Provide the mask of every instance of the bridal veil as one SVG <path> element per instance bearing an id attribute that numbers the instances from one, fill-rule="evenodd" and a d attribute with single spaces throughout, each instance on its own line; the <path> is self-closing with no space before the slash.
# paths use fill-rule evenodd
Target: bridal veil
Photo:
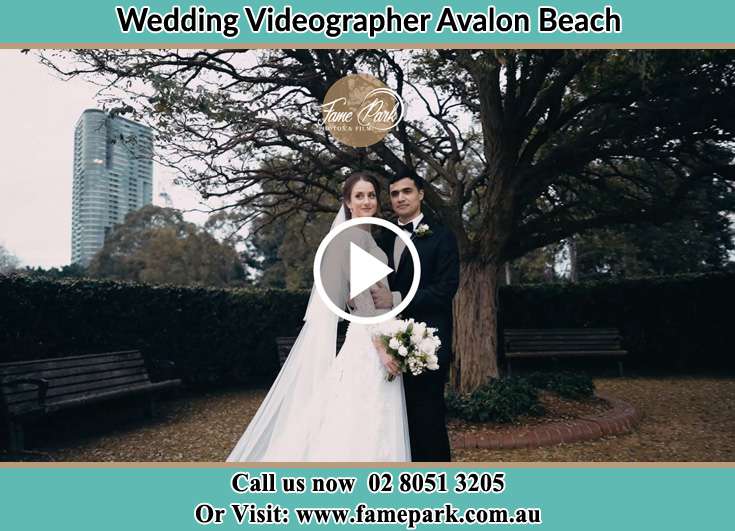
<path id="1" fill-rule="evenodd" d="M 311 421 L 315 413 L 312 409 L 320 382 L 335 359 L 338 317 L 329 310 L 314 289 L 312 289 L 302 328 L 291 351 L 266 397 L 245 431 L 227 458 L 227 462 L 246 461 L 300 461 L 307 446 Z M 347 301 L 347 277 L 342 270 L 324 273 L 322 278 L 329 279 L 325 284 L 325 288 L 333 301 Z M 331 225 L 332 229 L 346 220 L 345 207 L 343 205 Z M 333 267 L 341 267 L 345 260 L 323 260 Z"/>

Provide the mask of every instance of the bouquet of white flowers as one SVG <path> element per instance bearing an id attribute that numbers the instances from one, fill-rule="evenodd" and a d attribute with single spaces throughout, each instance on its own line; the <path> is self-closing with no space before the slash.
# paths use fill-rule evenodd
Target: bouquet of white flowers
<path id="1" fill-rule="evenodd" d="M 373 337 L 383 345 L 387 353 L 397 361 L 401 372 L 410 372 L 414 375 L 420 374 L 427 370 L 439 370 L 438 359 L 436 353 L 442 343 L 436 334 L 437 329 L 429 327 L 423 322 L 417 322 L 413 319 L 407 320 L 391 320 L 376 326 L 373 330 Z M 389 374 L 386 380 L 391 381 L 395 378 L 393 374 Z"/>

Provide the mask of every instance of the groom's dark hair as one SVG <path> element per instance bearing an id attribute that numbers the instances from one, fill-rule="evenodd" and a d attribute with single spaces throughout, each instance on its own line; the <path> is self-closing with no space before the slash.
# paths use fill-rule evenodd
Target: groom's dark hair
<path id="1" fill-rule="evenodd" d="M 389 186 L 400 180 L 407 178 L 412 179 L 416 186 L 419 191 L 424 189 L 425 183 L 424 179 L 416 174 L 416 173 L 408 169 L 402 169 L 395 174 L 389 181 Z"/>

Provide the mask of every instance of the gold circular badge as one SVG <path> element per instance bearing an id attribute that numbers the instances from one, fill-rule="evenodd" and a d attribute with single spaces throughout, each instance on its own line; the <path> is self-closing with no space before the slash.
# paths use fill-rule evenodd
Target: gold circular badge
<path id="1" fill-rule="evenodd" d="M 355 147 L 364 147 L 380 142 L 403 117 L 404 105 L 399 95 L 376 78 L 367 74 L 357 74 L 343 77 L 332 85 L 327 92 L 324 102 L 321 107 L 323 123 L 336 139 L 345 144 Z"/>

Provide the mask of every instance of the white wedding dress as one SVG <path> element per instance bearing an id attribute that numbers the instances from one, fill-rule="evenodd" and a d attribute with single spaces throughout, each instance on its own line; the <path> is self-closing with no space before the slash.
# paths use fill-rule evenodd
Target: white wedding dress
<path id="1" fill-rule="evenodd" d="M 344 461 L 348 462 L 363 461 L 381 462 L 392 461 L 411 461 L 410 444 L 402 376 L 387 382 L 387 373 L 371 340 L 372 325 L 350 323 L 343 346 L 335 358 L 336 327 L 337 317 L 327 310 L 319 297 L 312 292 L 303 328 L 286 362 L 257 413 L 226 461 Z M 340 271 L 330 271 L 331 287 L 325 287 L 332 301 L 339 305 L 347 301 L 348 260 L 338 260 Z M 387 258 L 368 231 L 357 228 L 342 242 L 357 241 L 362 249 L 387 264 Z M 367 290 L 355 296 L 353 313 L 364 316 L 376 314 L 371 294 Z"/>

